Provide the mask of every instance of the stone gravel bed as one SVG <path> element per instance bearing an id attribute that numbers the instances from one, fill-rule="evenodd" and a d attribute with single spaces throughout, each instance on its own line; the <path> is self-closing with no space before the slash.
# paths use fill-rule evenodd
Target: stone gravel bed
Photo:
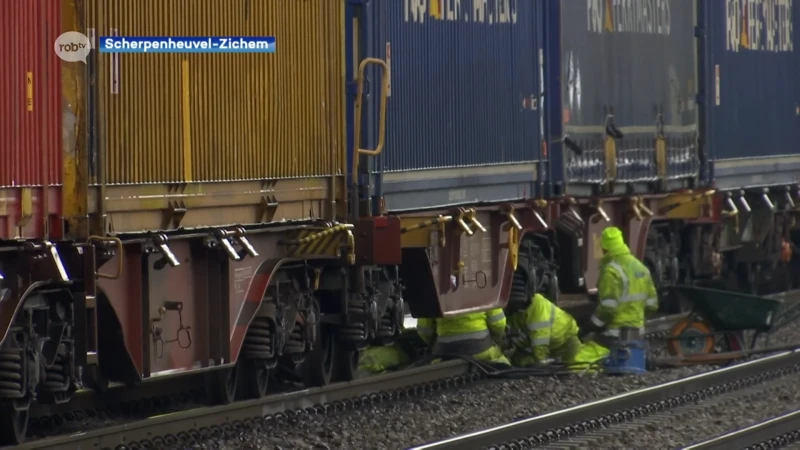
<path id="1" fill-rule="evenodd" d="M 672 369 L 667 369 L 637 377 L 577 376 L 558 379 L 549 377 L 520 380 L 493 380 L 450 391 L 437 393 L 421 398 L 364 408 L 323 418 L 295 420 L 275 425 L 267 429 L 257 428 L 243 432 L 235 439 L 209 441 L 194 448 L 295 450 L 304 449 L 399 449 L 517 420 L 637 389 L 679 379 L 713 369 L 708 365 Z M 788 326 L 770 336 L 769 346 L 800 342 L 800 327 Z M 755 412 L 741 420 L 757 420 L 759 413 Z M 707 419 L 712 422 L 725 420 L 712 414 Z M 705 427 L 703 418 L 696 427 Z M 758 346 L 763 345 L 765 339 L 759 339 Z"/>
<path id="2" fill-rule="evenodd" d="M 587 444 L 592 448 L 662 448 L 677 449 L 755 424 L 779 415 L 796 410 L 800 402 L 800 375 L 794 375 L 739 391 L 735 391 L 719 397 L 639 420 L 632 424 L 616 425 L 604 430 L 604 434 L 615 436 L 591 440 L 583 439 L 579 446 L 576 442 L 575 448 L 586 448 Z M 558 448 L 565 448 L 566 441 Z"/>
<path id="3" fill-rule="evenodd" d="M 657 372 L 638 377 L 575 376 L 560 380 L 552 377 L 521 380 L 502 380 L 485 382 L 455 390 L 435 394 L 422 398 L 365 408 L 315 420 L 298 420 L 264 429 L 246 431 L 236 439 L 209 442 L 195 448 L 303 449 L 402 449 L 411 445 L 439 439 L 474 430 L 503 424 L 515 420 L 656 384 L 686 377 L 709 369 L 699 366 Z"/>

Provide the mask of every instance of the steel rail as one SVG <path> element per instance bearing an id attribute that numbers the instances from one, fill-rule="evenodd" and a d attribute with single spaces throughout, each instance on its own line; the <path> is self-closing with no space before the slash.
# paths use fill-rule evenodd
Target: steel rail
<path id="1" fill-rule="evenodd" d="M 692 401 L 728 391 L 720 387 L 732 382 L 762 375 L 768 372 L 794 368 L 800 366 L 800 350 L 794 350 L 674 381 L 595 401 L 484 430 L 457 436 L 452 438 L 415 447 L 410 449 L 477 449 L 517 440 L 527 440 L 531 436 L 543 435 L 554 440 L 584 431 L 597 428 L 606 422 L 612 423 L 625 421 L 680 404 L 675 398 L 688 397 Z"/>
<path id="2" fill-rule="evenodd" d="M 763 444 L 766 449 L 774 446 L 769 443 L 775 439 L 776 449 L 795 441 L 800 436 L 800 410 L 796 410 L 732 432 L 686 447 L 682 450 L 725 450 L 742 449 Z"/>
<path id="3" fill-rule="evenodd" d="M 354 381 L 334 384 L 319 388 L 308 389 L 215 407 L 203 407 L 154 417 L 125 424 L 73 434 L 38 440 L 9 448 L 24 450 L 32 449 L 73 450 L 77 448 L 113 448 L 128 443 L 165 435 L 176 435 L 180 433 L 226 423 L 245 420 L 294 409 L 300 409 L 333 403 L 389 390 L 406 388 L 421 384 L 465 374 L 472 370 L 469 363 L 462 361 L 448 361 L 442 363 Z"/>
<path id="4" fill-rule="evenodd" d="M 261 399 L 236 402 L 228 405 L 212 407 L 202 407 L 169 413 L 106 428 L 42 438 L 11 448 L 20 449 L 38 449 L 111 448 L 128 443 L 169 435 L 174 436 L 182 432 L 212 427 L 221 424 L 229 424 L 279 413 L 289 410 L 297 410 L 351 400 L 378 393 L 411 387 L 471 373 L 470 364 L 463 361 L 449 361 L 439 364 L 405 370 L 384 375 L 374 376 L 351 382 L 334 384 L 320 388 L 306 389 L 268 396 Z M 685 313 L 648 320 L 646 334 L 651 335 L 665 332 L 678 321 L 684 318 Z"/>

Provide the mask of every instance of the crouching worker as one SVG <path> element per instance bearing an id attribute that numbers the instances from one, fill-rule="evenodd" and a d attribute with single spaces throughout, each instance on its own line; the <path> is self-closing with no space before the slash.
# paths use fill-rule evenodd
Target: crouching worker
<path id="1" fill-rule="evenodd" d="M 360 351 L 359 358 L 359 370 L 365 374 L 377 374 L 389 370 L 395 369 L 409 362 L 410 358 L 408 354 L 401 345 L 396 343 L 386 346 L 374 346 L 366 348 Z"/>
<path id="2" fill-rule="evenodd" d="M 511 362 L 516 366 L 541 366 L 549 364 L 557 360 L 576 371 L 588 370 L 609 354 L 609 350 L 594 342 L 583 344 L 578 337 L 579 328 L 574 318 L 541 295 L 536 293 L 526 307 L 520 308 L 520 305 L 510 305 L 518 310 L 510 316 L 509 325 L 515 333 L 511 339 L 514 345 L 514 354 Z"/>
<path id="3" fill-rule="evenodd" d="M 417 323 L 417 331 L 420 337 L 431 347 L 434 354 L 454 354 L 471 356 L 478 360 L 499 365 L 511 365 L 498 345 L 504 341 L 506 324 L 506 317 L 501 307 L 484 312 L 470 313 L 438 318 L 420 318 Z"/>

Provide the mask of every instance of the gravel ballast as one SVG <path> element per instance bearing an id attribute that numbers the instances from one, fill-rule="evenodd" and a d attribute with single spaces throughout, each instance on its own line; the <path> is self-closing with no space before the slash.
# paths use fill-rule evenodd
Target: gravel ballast
<path id="1" fill-rule="evenodd" d="M 788 412 L 794 411 L 800 402 L 800 376 L 794 375 L 740 391 L 736 391 L 720 397 L 681 408 L 673 412 L 669 412 L 637 421 L 640 426 L 636 427 L 626 424 L 624 433 L 594 442 L 595 448 L 651 448 L 653 442 L 658 442 L 661 448 L 679 448 L 749 426 Z M 606 434 L 614 433 L 615 429 L 622 426 L 614 426 L 604 430 Z"/>
<path id="2" fill-rule="evenodd" d="M 549 377 L 520 380 L 492 380 L 450 391 L 432 394 L 425 397 L 379 405 L 324 417 L 295 419 L 277 424 L 267 429 L 257 428 L 243 432 L 238 438 L 225 441 L 211 441 L 195 448 L 301 449 L 402 449 L 412 445 L 441 439 L 584 403 L 629 391 L 691 376 L 715 368 L 708 366 L 695 366 L 653 372 L 637 377 L 577 376 L 558 379 Z M 774 346 L 800 341 L 800 328 L 790 325 L 770 336 L 769 345 Z M 694 430 L 705 430 L 717 422 L 725 423 L 724 411 L 699 418 L 693 422 Z M 780 412 L 780 404 L 771 399 L 761 399 L 775 407 L 772 411 L 760 412 L 742 416 L 745 425 L 774 413 Z M 673 431 L 665 428 L 664 433 L 677 433 L 673 440 L 685 439 L 684 434 L 692 431 Z M 643 442 L 657 442 L 654 435 L 630 446 L 636 447 Z M 786 400 L 787 404 L 795 404 L 799 397 Z M 792 388 L 787 388 L 778 393 L 779 397 Z M 758 346 L 763 345 L 765 339 L 759 339 Z M 652 433 L 662 433 L 657 429 Z"/>

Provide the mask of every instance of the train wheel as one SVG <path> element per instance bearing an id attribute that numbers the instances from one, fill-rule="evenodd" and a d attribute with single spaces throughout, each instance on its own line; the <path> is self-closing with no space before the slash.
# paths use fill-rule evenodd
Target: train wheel
<path id="1" fill-rule="evenodd" d="M 671 337 L 680 337 L 680 339 L 672 339 L 668 341 L 668 350 L 671 355 L 676 356 L 686 356 L 690 355 L 711 353 L 714 349 L 715 345 L 715 340 L 714 336 L 709 336 L 712 332 L 711 328 L 707 323 L 687 318 L 675 325 L 671 331 Z"/>
<path id="2" fill-rule="evenodd" d="M 235 399 L 238 381 L 238 371 L 236 366 L 222 369 L 212 370 L 207 375 L 207 384 L 209 399 L 210 403 L 217 405 L 222 404 L 227 404 L 232 403 Z"/>
<path id="3" fill-rule="evenodd" d="M 267 366 L 267 361 L 263 360 L 255 360 L 253 361 L 242 361 L 241 371 L 241 379 L 239 385 L 240 392 L 243 399 L 263 398 L 267 394 L 270 371 Z"/>
<path id="4" fill-rule="evenodd" d="M 20 408 L 13 403 L 0 405 L 0 446 L 22 444 L 25 440 L 28 426 L 29 412 L 28 407 Z"/>
<path id="5" fill-rule="evenodd" d="M 358 366 L 359 366 L 359 350 L 350 349 L 346 350 L 339 346 L 336 363 L 336 370 L 332 381 L 351 381 L 359 378 Z"/>
<path id="6" fill-rule="evenodd" d="M 307 387 L 317 387 L 326 385 L 330 383 L 336 359 L 336 345 L 334 331 L 332 327 L 327 325 L 317 324 L 317 330 L 315 342 L 311 351 L 306 354 L 302 368 L 303 380 Z"/>

